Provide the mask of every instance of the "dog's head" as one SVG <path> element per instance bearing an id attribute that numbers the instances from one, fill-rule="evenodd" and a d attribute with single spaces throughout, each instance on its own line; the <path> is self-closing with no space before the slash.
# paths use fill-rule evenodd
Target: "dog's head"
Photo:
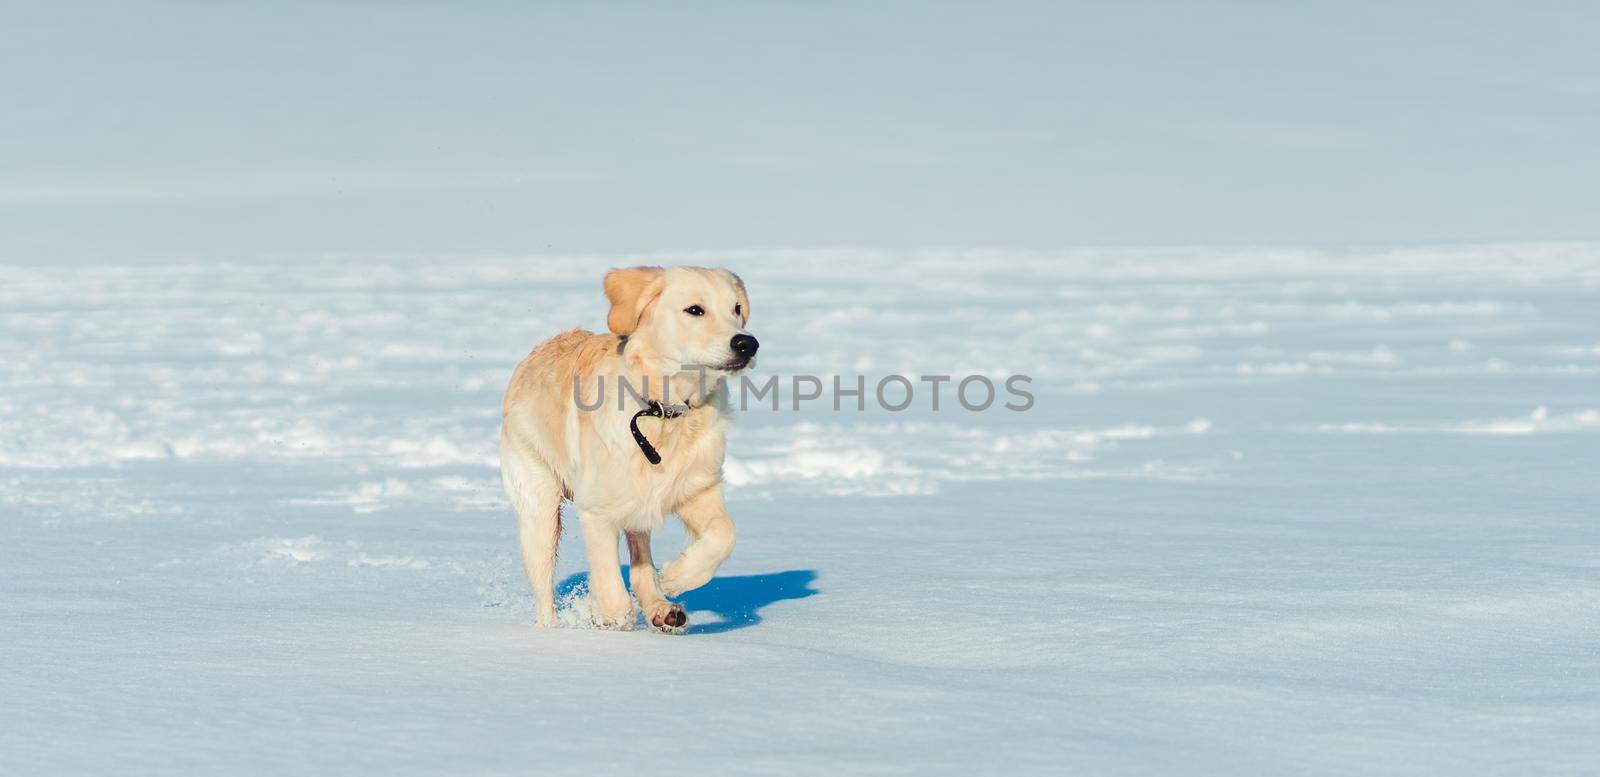
<path id="1" fill-rule="evenodd" d="M 746 331 L 751 305 L 741 278 L 727 270 L 690 267 L 638 267 L 612 270 L 604 278 L 604 288 L 611 305 L 607 323 L 613 333 L 629 337 L 629 348 L 647 349 L 650 355 L 674 361 L 683 369 L 703 368 L 721 373 L 736 373 L 750 366 L 760 344 Z"/>

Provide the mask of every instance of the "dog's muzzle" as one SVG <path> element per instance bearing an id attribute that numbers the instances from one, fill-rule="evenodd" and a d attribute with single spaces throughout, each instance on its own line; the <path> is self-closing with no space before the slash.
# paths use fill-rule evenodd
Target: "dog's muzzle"
<path id="1" fill-rule="evenodd" d="M 747 362 L 756 355 L 759 348 L 759 341 L 753 336 L 746 334 L 734 335 L 730 342 L 730 348 L 739 358 Z"/>

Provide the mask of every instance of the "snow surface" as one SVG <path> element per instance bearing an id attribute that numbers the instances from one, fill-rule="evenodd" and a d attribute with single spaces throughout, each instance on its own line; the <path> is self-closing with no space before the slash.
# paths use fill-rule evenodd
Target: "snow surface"
<path id="1" fill-rule="evenodd" d="M 772 773 L 1596 773 L 1600 758 L 1600 246 L 1528 245 L 1332 251 L 1187 249 L 1013 252 L 738 251 L 642 257 L 338 258 L 248 264 L 0 268 L 0 773 L 383 774 Z M 749 283 L 763 374 L 1032 376 L 1032 411 L 929 409 L 924 396 L 907 412 L 751 409 L 739 415 L 726 472 L 740 546 L 714 582 L 683 597 L 693 624 L 688 635 L 535 628 L 495 463 L 499 396 L 513 365 L 536 341 L 575 324 L 602 326 L 601 270 L 638 261 L 729 265 Z M 583 612 L 581 537 L 569 519 L 560 572 L 571 625 Z M 674 524 L 656 538 L 658 559 L 674 554 L 683 537 Z"/>

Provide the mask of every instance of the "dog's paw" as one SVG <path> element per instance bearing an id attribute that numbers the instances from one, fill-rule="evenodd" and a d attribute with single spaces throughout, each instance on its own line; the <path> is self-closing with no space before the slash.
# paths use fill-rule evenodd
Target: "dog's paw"
<path id="1" fill-rule="evenodd" d="M 682 606 L 676 603 L 664 601 L 649 608 L 646 613 L 646 617 L 651 626 L 660 631 L 668 633 L 679 633 L 683 631 L 687 623 L 687 616 Z"/>
<path id="2" fill-rule="evenodd" d="M 630 631 L 636 629 L 635 618 L 617 619 L 594 617 L 591 622 L 591 628 L 604 631 Z"/>
<path id="3" fill-rule="evenodd" d="M 703 585 L 706 580 L 697 578 L 701 577 L 685 572 L 680 563 L 675 561 L 661 571 L 659 580 L 662 593 L 670 597 L 676 596 Z"/>
<path id="4" fill-rule="evenodd" d="M 590 622 L 593 628 L 602 630 L 621 631 L 633 630 L 636 626 L 638 611 L 630 608 L 626 610 L 606 614 L 597 609 L 590 613 Z"/>

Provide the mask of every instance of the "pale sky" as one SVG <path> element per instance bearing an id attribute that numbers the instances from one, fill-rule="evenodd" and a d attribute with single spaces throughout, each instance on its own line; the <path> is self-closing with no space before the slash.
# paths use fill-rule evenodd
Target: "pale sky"
<path id="1" fill-rule="evenodd" d="M 436 3 L 427 8 L 380 3 L 4 3 L 0 36 L 0 261 L 251 258 L 316 253 L 604 252 L 814 246 L 915 247 L 1224 244 L 1322 245 L 1600 239 L 1600 5 L 1459 2 L 1342 4 L 1198 3 L 840 3 L 648 4 Z"/>

